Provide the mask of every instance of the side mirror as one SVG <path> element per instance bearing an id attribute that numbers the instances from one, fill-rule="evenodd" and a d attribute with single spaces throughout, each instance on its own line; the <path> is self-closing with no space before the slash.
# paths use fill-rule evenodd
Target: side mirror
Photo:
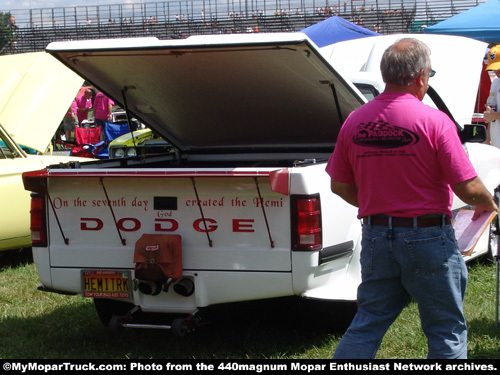
<path id="1" fill-rule="evenodd" d="M 464 126 L 464 128 L 459 132 L 459 136 L 462 143 L 469 142 L 478 143 L 482 143 L 486 141 L 487 137 L 486 126 L 481 124 L 469 124 Z"/>

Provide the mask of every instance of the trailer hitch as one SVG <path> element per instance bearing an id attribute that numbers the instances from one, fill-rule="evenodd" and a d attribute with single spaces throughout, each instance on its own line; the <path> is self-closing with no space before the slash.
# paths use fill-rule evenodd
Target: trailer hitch
<path id="1" fill-rule="evenodd" d="M 147 319 L 147 314 L 143 315 L 142 319 L 138 317 L 142 311 L 139 306 L 136 306 L 123 316 L 113 315 L 109 323 L 111 330 L 117 333 L 121 331 L 124 328 L 153 329 L 170 330 L 179 337 L 183 337 L 188 333 L 192 332 L 198 327 L 209 324 L 206 322 L 202 322 L 201 317 L 197 315 L 198 310 L 196 310 L 185 317 L 181 318 L 174 318 L 170 324 L 155 323 Z"/>

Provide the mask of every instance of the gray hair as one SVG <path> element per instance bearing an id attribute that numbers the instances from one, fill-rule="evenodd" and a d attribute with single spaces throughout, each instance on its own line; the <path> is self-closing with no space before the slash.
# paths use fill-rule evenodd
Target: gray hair
<path id="1" fill-rule="evenodd" d="M 380 66 L 383 80 L 386 83 L 401 85 L 410 85 L 418 76 L 422 70 L 431 70 L 430 49 L 426 44 L 417 39 L 411 38 L 404 38 L 397 41 L 386 49 L 382 57 Z"/>

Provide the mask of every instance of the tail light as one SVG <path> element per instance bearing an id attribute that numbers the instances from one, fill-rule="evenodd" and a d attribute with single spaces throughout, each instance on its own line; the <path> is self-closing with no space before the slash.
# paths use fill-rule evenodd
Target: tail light
<path id="1" fill-rule="evenodd" d="M 32 243 L 32 247 L 46 247 L 47 245 L 46 215 L 45 196 L 36 193 L 32 193 L 31 197 L 30 224 Z"/>
<path id="2" fill-rule="evenodd" d="M 303 196 L 298 196 L 296 195 L 291 197 L 292 201 L 292 250 L 316 250 L 322 248 L 322 233 L 321 210 L 320 198 L 319 195 Z"/>

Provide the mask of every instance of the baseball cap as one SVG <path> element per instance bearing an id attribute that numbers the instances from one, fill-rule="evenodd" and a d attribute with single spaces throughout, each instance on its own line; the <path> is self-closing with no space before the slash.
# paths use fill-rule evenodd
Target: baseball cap
<path id="1" fill-rule="evenodd" d="M 488 51 L 487 56 L 488 64 L 486 68 L 486 70 L 493 70 L 495 71 L 500 69 L 500 44 L 494 46 Z"/>

